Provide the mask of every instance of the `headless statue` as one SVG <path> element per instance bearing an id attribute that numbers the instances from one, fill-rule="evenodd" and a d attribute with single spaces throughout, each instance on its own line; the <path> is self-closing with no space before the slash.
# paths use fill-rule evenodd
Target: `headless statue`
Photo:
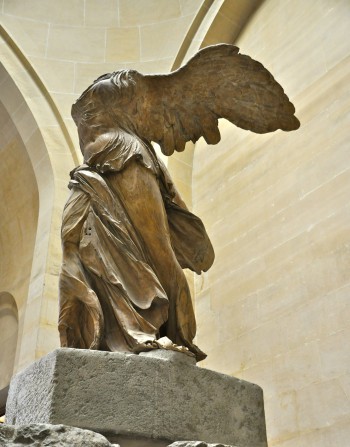
<path id="1" fill-rule="evenodd" d="M 294 108 L 282 88 L 259 62 L 239 53 L 238 47 L 222 44 L 201 49 L 183 68 L 167 75 L 143 75 L 133 70 L 125 70 L 103 75 L 84 91 L 72 108 L 72 115 L 78 129 L 80 146 L 85 162 L 72 171 L 70 184 L 71 194 L 65 207 L 62 228 L 63 262 L 60 277 L 60 302 L 59 333 L 62 347 L 137 353 L 158 348 L 178 350 L 195 356 L 198 362 L 207 356 L 193 343 L 196 332 L 196 323 L 189 289 L 183 270 L 187 267 L 198 274 L 209 269 L 214 261 L 214 252 L 202 221 L 188 210 L 175 187 L 165 166 L 157 156 L 150 142 L 158 143 L 163 153 L 169 157 L 174 151 L 183 151 L 187 141 L 196 142 L 202 135 L 209 145 L 219 142 L 218 118 L 226 118 L 237 126 L 258 133 L 272 132 L 278 129 L 289 131 L 299 128 Z"/>

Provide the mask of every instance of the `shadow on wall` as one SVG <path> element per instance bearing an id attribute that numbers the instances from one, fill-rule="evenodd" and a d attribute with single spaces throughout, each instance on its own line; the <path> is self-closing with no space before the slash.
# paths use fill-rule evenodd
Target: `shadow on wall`
<path id="1" fill-rule="evenodd" d="M 1 332 L 0 355 L 0 416 L 5 415 L 5 408 L 9 385 L 13 372 L 16 353 L 18 333 L 18 312 L 15 300 L 11 294 L 7 292 L 0 292 L 0 324 Z"/>

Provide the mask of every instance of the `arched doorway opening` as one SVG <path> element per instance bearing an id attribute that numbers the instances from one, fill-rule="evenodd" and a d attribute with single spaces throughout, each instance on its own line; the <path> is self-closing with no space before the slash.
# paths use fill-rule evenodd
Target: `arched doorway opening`
<path id="1" fill-rule="evenodd" d="M 9 385 L 13 372 L 17 347 L 18 333 L 18 309 L 14 298 L 9 292 L 0 292 L 0 324 L 1 332 L 0 355 L 0 416 L 5 415 L 5 408 Z"/>

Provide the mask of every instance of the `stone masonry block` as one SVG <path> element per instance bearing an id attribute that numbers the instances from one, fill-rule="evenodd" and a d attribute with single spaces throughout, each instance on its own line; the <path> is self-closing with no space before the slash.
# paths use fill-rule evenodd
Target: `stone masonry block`
<path id="1" fill-rule="evenodd" d="M 201 440 L 206 442 L 236 445 L 240 447 L 267 447 L 262 389 L 257 385 L 196 366 L 192 358 L 180 353 L 159 350 L 141 355 L 61 348 L 57 349 L 28 367 L 12 379 L 7 405 L 6 422 L 13 425 L 37 423 L 63 424 L 91 430 L 107 435 L 168 441 L 191 440 Z"/>

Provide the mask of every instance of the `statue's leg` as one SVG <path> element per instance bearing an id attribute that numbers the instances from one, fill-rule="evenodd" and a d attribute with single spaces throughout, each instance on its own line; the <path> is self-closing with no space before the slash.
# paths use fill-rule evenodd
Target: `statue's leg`
<path id="1" fill-rule="evenodd" d="M 63 347 L 98 349 L 103 329 L 103 315 L 98 298 L 95 293 L 91 288 L 79 255 L 79 245 L 83 226 L 89 212 L 90 202 L 90 196 L 78 189 L 73 189 L 64 211 L 62 229 L 63 261 L 59 281 L 59 329 L 61 345 Z"/>
<path id="2" fill-rule="evenodd" d="M 169 298 L 169 312 L 164 335 L 171 339 L 174 343 L 191 348 L 196 329 L 193 309 L 188 285 L 183 271 L 177 260 L 171 245 L 167 216 L 157 180 L 151 171 L 137 161 L 133 161 L 121 171 L 109 176 L 109 182 L 122 198 L 130 218 L 142 241 L 148 256 L 148 261 Z"/>

